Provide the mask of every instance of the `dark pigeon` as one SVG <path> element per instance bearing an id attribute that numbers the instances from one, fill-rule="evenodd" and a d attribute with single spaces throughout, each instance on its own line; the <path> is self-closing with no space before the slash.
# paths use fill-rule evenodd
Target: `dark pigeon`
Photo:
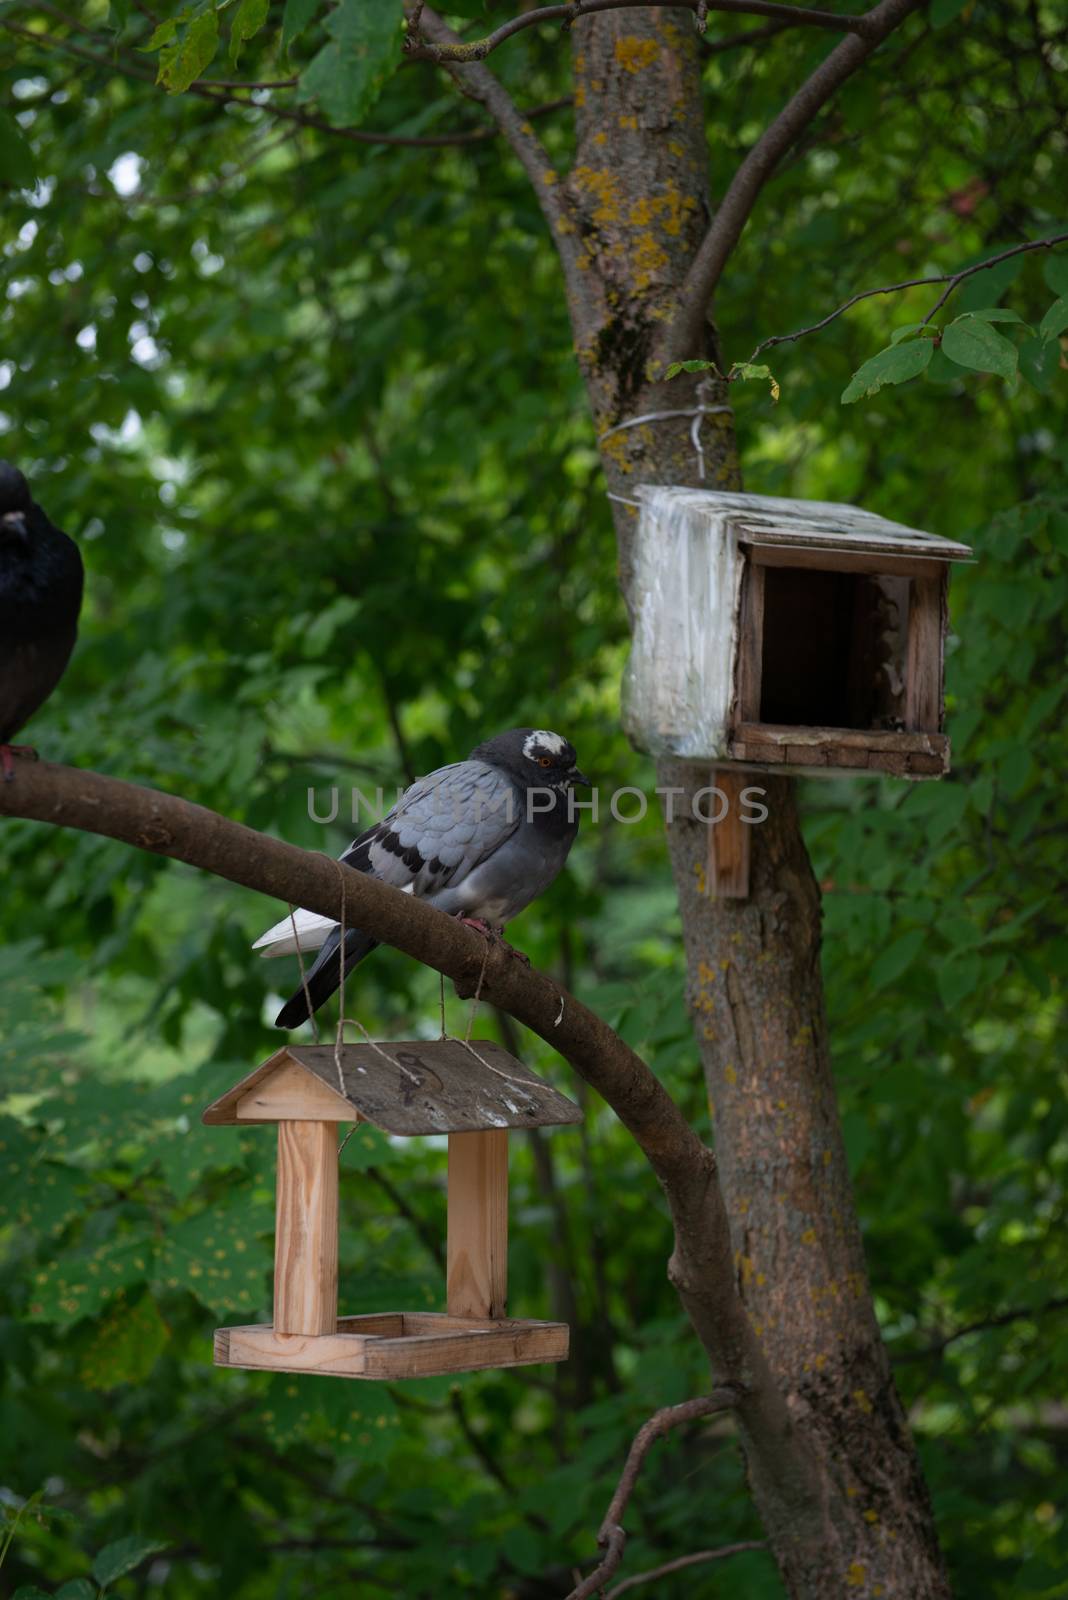
<path id="1" fill-rule="evenodd" d="M 422 898 L 441 909 L 496 934 L 550 885 L 564 865 L 578 828 L 578 817 L 569 799 L 573 785 L 590 783 L 577 768 L 575 750 L 564 737 L 548 731 L 520 727 L 478 744 L 467 760 L 438 769 L 411 786 L 385 818 L 354 841 L 340 859 L 348 865 Z M 340 925 L 302 910 L 295 915 L 301 951 L 322 947 L 306 978 L 313 1011 L 318 1009 L 340 984 Z M 270 956 L 294 951 L 293 923 L 287 918 L 265 933 L 255 946 Z M 357 928 L 347 928 L 343 965 L 346 974 L 376 947 L 377 940 Z M 294 1029 L 310 1016 L 303 983 L 278 1014 L 276 1026 Z"/>
<path id="2" fill-rule="evenodd" d="M 28 747 L 11 745 L 11 740 L 51 694 L 65 671 L 75 642 L 83 588 L 83 564 L 76 544 L 55 526 L 33 500 L 25 476 L 12 465 L 0 461 L 0 762 L 6 781 L 14 777 L 13 753 L 31 754 Z"/>

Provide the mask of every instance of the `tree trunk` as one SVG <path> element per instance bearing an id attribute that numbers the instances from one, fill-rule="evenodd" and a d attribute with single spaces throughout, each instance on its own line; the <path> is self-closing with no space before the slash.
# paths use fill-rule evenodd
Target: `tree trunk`
<path id="1" fill-rule="evenodd" d="M 706 890 L 707 827 L 690 818 L 685 798 L 666 834 L 682 912 L 688 967 L 688 996 L 714 1115 L 720 1185 L 730 1221 L 740 1293 L 788 1409 L 806 1467 L 802 1484 L 742 1431 L 752 1489 L 788 1594 L 810 1600 L 880 1596 L 916 1600 L 949 1595 L 927 1494 L 874 1314 L 834 1094 L 820 976 L 820 899 L 799 828 L 790 780 L 763 780 L 770 817 L 751 831 L 751 890 L 748 900 L 714 901 Z M 564 188 L 581 255 L 570 298 L 575 338 L 599 436 L 631 416 L 696 404 L 696 378 L 683 374 L 666 387 L 649 368 L 652 341 L 675 310 L 679 288 L 710 218 L 698 42 L 691 12 L 635 9 L 582 18 L 572 30 L 578 151 Z M 688 418 L 642 424 L 600 438 L 610 492 L 628 499 L 636 482 L 700 485 Z M 703 418 L 706 488 L 740 488 L 732 417 L 726 412 Z M 615 503 L 623 592 L 628 592 L 635 510 Z M 665 761 L 657 781 L 692 792 L 712 781 L 707 770 Z M 716 332 L 708 322 L 704 349 L 684 353 L 716 357 Z M 726 403 L 726 385 L 717 384 L 711 403 Z"/>

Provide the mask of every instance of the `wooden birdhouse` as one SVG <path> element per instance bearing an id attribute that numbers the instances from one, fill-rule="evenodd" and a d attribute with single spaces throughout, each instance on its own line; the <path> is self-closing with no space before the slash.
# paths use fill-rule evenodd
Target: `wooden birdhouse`
<path id="1" fill-rule="evenodd" d="M 580 1122 L 581 1110 L 493 1042 L 448 1039 L 372 1045 L 325 1045 L 284 1047 L 205 1110 L 202 1121 L 211 1125 L 278 1124 L 278 1151 L 273 1324 L 219 1329 L 214 1339 L 216 1365 L 391 1380 L 399 1378 L 564 1360 L 568 1353 L 568 1325 L 507 1318 L 508 1131 Z M 362 1121 L 397 1137 L 448 1134 L 447 1270 L 446 1311 L 338 1316 L 338 1124 Z"/>
<path id="2" fill-rule="evenodd" d="M 634 642 L 625 682 L 625 727 L 636 746 L 651 753 L 714 763 L 716 767 L 810 774 L 884 772 L 910 779 L 938 778 L 949 769 L 949 742 L 944 731 L 943 672 L 949 563 L 970 558 L 970 548 L 846 505 L 674 488 L 642 487 L 639 497 L 631 604 Z"/>

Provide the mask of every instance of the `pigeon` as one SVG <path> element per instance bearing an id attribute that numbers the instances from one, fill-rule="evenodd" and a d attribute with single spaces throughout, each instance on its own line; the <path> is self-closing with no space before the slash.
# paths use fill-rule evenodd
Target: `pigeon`
<path id="1" fill-rule="evenodd" d="M 12 465 L 0 461 L 0 768 L 8 782 L 14 777 L 13 754 L 34 754 L 27 746 L 13 746 L 10 741 L 51 694 L 65 671 L 75 642 L 83 588 L 83 564 L 76 544 L 55 526 L 33 500 L 25 476 Z"/>
<path id="2" fill-rule="evenodd" d="M 340 858 L 343 863 L 413 894 L 493 936 L 551 884 L 563 867 L 579 827 L 571 792 L 575 785 L 591 786 L 576 765 L 576 751 L 567 739 L 546 729 L 516 728 L 477 744 L 468 759 L 439 768 L 412 784 L 384 819 L 359 836 Z M 338 988 L 340 981 L 340 924 L 302 909 L 271 928 L 252 946 L 270 957 L 316 948 L 321 951 L 303 983 L 280 1011 L 275 1025 L 289 1030 L 300 1025 Z M 379 942 L 355 926 L 345 933 L 344 968 L 346 976 Z"/>

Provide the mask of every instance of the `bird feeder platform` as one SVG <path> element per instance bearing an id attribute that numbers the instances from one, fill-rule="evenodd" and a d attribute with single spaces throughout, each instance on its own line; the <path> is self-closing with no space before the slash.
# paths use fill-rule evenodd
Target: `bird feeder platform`
<path id="1" fill-rule="evenodd" d="M 214 1361 L 221 1366 L 387 1380 L 563 1360 L 568 1355 L 569 1331 L 567 1324 L 507 1318 L 508 1136 L 511 1128 L 559 1126 L 581 1121 L 581 1110 L 494 1042 L 449 1040 L 364 1045 L 284 1047 L 207 1108 L 202 1121 L 211 1126 L 277 1122 L 279 1141 L 273 1324 L 219 1329 L 215 1334 Z M 446 1312 L 391 1313 L 338 1317 L 338 1123 L 361 1121 L 394 1136 L 448 1135 Z"/>

